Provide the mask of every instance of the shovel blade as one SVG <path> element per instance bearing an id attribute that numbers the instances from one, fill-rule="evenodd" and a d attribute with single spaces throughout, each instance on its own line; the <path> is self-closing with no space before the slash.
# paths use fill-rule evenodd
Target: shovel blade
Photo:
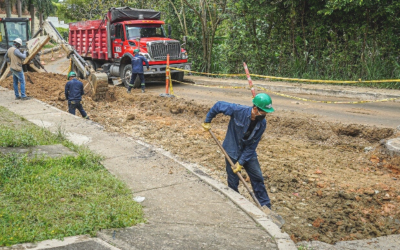
<path id="1" fill-rule="evenodd" d="M 114 79 L 112 80 L 113 84 L 114 85 L 116 86 L 122 84 L 122 80 L 120 79 Z"/>

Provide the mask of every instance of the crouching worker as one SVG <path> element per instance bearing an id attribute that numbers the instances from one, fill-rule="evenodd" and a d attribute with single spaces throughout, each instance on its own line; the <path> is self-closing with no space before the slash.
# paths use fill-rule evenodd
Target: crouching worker
<path id="1" fill-rule="evenodd" d="M 67 83 L 65 87 L 65 96 L 67 101 L 68 99 L 68 107 L 69 113 L 75 115 L 75 112 L 77 108 L 81 114 L 83 118 L 88 119 L 89 119 L 89 117 L 83 108 L 82 103 L 81 105 L 82 96 L 84 93 L 83 87 L 83 83 L 76 78 L 76 73 L 72 71 L 67 76 L 69 81 Z"/>
<path id="2" fill-rule="evenodd" d="M 253 100 L 253 107 L 246 106 L 219 101 L 210 109 L 202 126 L 207 132 L 211 127 L 211 121 L 217 114 L 222 113 L 231 117 L 225 139 L 223 143 L 223 147 L 235 165 L 231 167 L 227 159 L 226 161 L 227 181 L 229 187 L 238 192 L 239 178 L 236 173 L 240 171 L 243 167 L 249 176 L 254 193 L 260 204 L 271 209 L 271 203 L 267 192 L 257 156 L 256 149 L 266 128 L 266 115 L 273 112 L 272 101 L 269 95 L 260 92 Z"/>

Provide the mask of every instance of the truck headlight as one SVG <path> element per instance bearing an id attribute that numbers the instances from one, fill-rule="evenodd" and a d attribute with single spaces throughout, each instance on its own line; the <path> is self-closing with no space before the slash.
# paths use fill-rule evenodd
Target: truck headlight
<path id="1" fill-rule="evenodd" d="M 187 52 L 182 52 L 181 55 L 181 59 L 187 59 L 188 57 Z"/>
<path id="2" fill-rule="evenodd" d="M 151 61 L 152 60 L 149 54 L 148 53 L 144 53 L 140 52 L 139 54 L 143 56 L 148 60 Z"/>

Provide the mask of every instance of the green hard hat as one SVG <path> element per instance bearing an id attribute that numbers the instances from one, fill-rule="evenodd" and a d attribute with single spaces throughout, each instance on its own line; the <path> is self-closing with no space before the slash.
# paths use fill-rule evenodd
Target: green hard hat
<path id="1" fill-rule="evenodd" d="M 253 104 L 260 109 L 268 113 L 270 113 L 274 112 L 274 110 L 272 106 L 272 102 L 271 97 L 267 94 L 263 93 L 259 93 L 261 94 L 257 94 L 253 99 Z"/>
<path id="2" fill-rule="evenodd" d="M 70 71 L 68 74 L 67 78 L 68 80 L 71 76 L 76 77 L 77 76 L 75 72 L 74 71 Z"/>
<path id="3" fill-rule="evenodd" d="M 134 52 L 135 53 L 137 53 L 141 51 L 139 49 L 135 49 Z"/>

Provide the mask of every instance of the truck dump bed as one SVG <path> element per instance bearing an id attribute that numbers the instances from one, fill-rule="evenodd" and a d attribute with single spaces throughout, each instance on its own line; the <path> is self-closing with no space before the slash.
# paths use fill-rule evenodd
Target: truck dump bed
<path id="1" fill-rule="evenodd" d="M 72 45 L 79 54 L 84 57 L 90 57 L 94 59 L 101 59 L 108 60 L 107 43 L 107 39 L 106 22 L 101 20 L 92 20 L 90 21 L 83 21 L 69 24 L 69 44 Z"/>

